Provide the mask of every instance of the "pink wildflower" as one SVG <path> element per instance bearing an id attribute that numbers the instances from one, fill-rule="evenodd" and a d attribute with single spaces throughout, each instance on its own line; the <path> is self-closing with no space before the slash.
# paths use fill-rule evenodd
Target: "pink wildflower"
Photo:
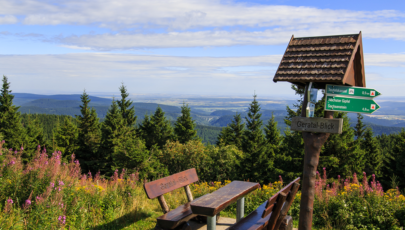
<path id="1" fill-rule="evenodd" d="M 66 221 L 66 216 L 60 216 L 59 215 L 58 220 L 61 225 L 64 225 Z"/>
<path id="2" fill-rule="evenodd" d="M 21 147 L 21 151 L 25 150 L 24 149 L 22 145 Z"/>
<path id="3" fill-rule="evenodd" d="M 8 205 L 9 204 L 13 204 L 13 200 L 11 198 L 7 200 Z"/>

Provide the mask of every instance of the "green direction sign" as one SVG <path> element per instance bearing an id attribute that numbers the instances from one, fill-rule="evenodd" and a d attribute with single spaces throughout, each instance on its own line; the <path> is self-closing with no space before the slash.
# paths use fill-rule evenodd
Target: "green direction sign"
<path id="1" fill-rule="evenodd" d="M 326 85 L 326 94 L 332 94 L 342 96 L 358 97 L 373 98 L 378 96 L 382 94 L 374 89 L 359 87 L 344 86 L 338 85 L 328 85 L 330 84 Z"/>
<path id="2" fill-rule="evenodd" d="M 368 99 L 352 98 L 348 97 L 344 97 L 328 95 L 326 96 L 325 109 L 325 110 L 330 111 L 350 112 L 361 113 L 366 113 L 370 114 L 374 112 L 380 108 L 380 107 L 374 100 Z"/>

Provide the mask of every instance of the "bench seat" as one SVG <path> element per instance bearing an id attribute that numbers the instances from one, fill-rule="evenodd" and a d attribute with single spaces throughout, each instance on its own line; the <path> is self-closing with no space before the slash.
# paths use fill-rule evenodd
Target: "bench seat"
<path id="1" fill-rule="evenodd" d="M 241 220 L 234 225 L 229 228 L 232 230 L 250 230 L 257 229 L 259 230 L 264 228 L 265 223 L 269 221 L 271 214 L 266 216 L 267 217 L 262 218 L 262 215 L 265 209 L 266 209 L 266 205 L 267 201 L 266 201 L 255 210 L 246 217 Z"/>
<path id="2" fill-rule="evenodd" d="M 181 205 L 175 209 L 170 211 L 167 213 L 157 218 L 157 224 L 161 227 L 165 229 L 173 229 L 180 225 L 180 224 L 184 223 L 193 218 L 197 216 L 197 215 L 192 213 L 190 206 L 191 201 L 187 203 L 183 205 Z"/>

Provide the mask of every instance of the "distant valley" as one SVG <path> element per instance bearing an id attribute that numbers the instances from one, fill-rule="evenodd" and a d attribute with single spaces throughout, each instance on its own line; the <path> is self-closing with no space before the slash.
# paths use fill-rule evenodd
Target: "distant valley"
<path id="1" fill-rule="evenodd" d="M 202 131 L 211 132 L 211 136 L 217 136 L 214 133 L 219 133 L 222 127 L 226 126 L 232 121 L 233 117 L 236 113 L 240 113 L 242 117 L 247 116 L 246 111 L 248 106 L 252 99 L 246 98 L 191 98 L 169 99 L 155 98 L 146 100 L 142 102 L 134 102 L 134 106 L 138 117 L 138 124 L 142 121 L 145 115 L 154 113 L 157 107 L 160 106 L 166 114 L 167 119 L 173 122 L 179 116 L 181 111 L 180 107 L 183 102 L 189 104 L 192 116 L 198 125 L 199 135 L 205 135 Z M 30 114 L 46 114 L 67 115 L 71 116 L 80 115 L 80 107 L 81 103 L 79 94 L 69 95 L 43 95 L 20 93 L 14 93 L 15 97 L 13 101 L 15 105 L 20 106 L 19 112 Z M 364 116 L 364 122 L 371 127 L 376 135 L 398 132 L 405 126 L 405 120 L 401 120 L 405 115 L 405 102 L 386 101 L 379 103 L 382 108 L 374 113 L 374 117 Z M 273 114 L 280 130 L 283 131 L 286 127 L 284 119 L 287 114 L 286 109 L 287 104 L 291 107 L 297 101 L 291 100 L 287 100 L 283 101 L 279 100 L 259 99 L 261 109 L 263 124 L 266 124 Z M 91 96 L 90 106 L 95 108 L 99 118 L 104 119 L 113 99 Z M 356 113 L 348 113 L 352 127 L 356 121 Z M 217 142 L 211 137 L 209 138 L 211 143 Z M 391 119 L 378 119 L 386 117 Z M 168 104 L 161 104 L 162 102 Z"/>

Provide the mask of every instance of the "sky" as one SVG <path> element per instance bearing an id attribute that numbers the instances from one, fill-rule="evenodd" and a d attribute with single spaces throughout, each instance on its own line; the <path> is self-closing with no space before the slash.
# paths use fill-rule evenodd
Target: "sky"
<path id="1" fill-rule="evenodd" d="M 384 96 L 394 97 L 405 96 L 405 1 L 345 0 L 335 1 L 313 0 L 300 1 L 296 0 L 156 0 L 0 0 L 0 73 L 8 77 L 12 92 L 44 94 L 69 94 L 87 92 L 91 94 L 106 94 L 119 95 L 118 87 L 124 82 L 131 95 L 191 95 L 248 96 L 254 95 L 285 97 L 294 96 L 290 83 L 271 81 L 292 35 L 299 37 L 362 33 L 367 88 L 376 88 Z"/>

